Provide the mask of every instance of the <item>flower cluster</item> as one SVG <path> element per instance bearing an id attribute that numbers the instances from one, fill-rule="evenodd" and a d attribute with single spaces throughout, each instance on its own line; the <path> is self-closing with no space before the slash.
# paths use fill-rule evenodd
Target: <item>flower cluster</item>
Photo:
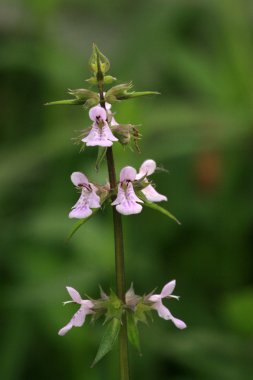
<path id="1" fill-rule="evenodd" d="M 149 175 L 153 174 L 156 168 L 156 164 L 154 160 L 146 160 L 141 166 L 138 174 L 133 167 L 129 166 L 123 168 L 120 173 L 120 180 L 118 186 L 116 199 L 110 205 L 116 206 L 116 210 L 123 215 L 139 214 L 142 210 L 142 204 L 146 202 L 144 201 L 155 202 L 167 201 L 167 197 L 158 193 L 150 183 L 147 178 Z M 99 208 L 101 205 L 101 199 L 98 194 L 100 192 L 101 186 L 100 189 L 92 183 L 88 181 L 87 177 L 82 172 L 74 172 L 71 176 L 72 183 L 79 189 L 81 189 L 81 195 L 78 201 L 72 208 L 72 210 L 69 215 L 70 218 L 75 218 L 80 219 L 89 217 L 92 213 L 92 209 Z M 139 198 L 135 192 L 135 186 L 138 190 Z M 108 184 L 103 187 L 107 186 L 109 191 L 109 186 Z"/>
<path id="2" fill-rule="evenodd" d="M 172 294 L 177 282 L 174 280 L 166 284 L 163 288 L 160 294 L 154 294 L 144 295 L 143 297 L 136 295 L 132 286 L 126 293 L 125 298 L 125 304 L 122 304 L 116 297 L 118 308 L 114 308 L 116 295 L 109 296 L 101 290 L 101 298 L 97 300 L 83 300 L 78 292 L 73 287 L 67 287 L 67 290 L 72 300 L 64 302 L 64 305 L 68 303 L 77 303 L 81 306 L 68 323 L 57 333 L 62 336 L 66 334 L 72 327 L 81 327 L 84 323 L 87 315 L 92 314 L 94 319 L 96 319 L 96 314 L 100 316 L 104 314 L 108 319 L 108 309 L 110 312 L 110 318 L 120 318 L 124 309 L 126 312 L 130 311 L 134 313 L 136 322 L 143 320 L 138 317 L 140 308 L 143 308 L 143 313 L 147 314 L 155 309 L 160 317 L 166 320 L 171 320 L 178 329 L 183 329 L 187 327 L 183 321 L 174 317 L 168 308 L 163 305 L 162 300 L 166 298 L 174 298 L 178 300 L 180 298 Z M 112 313 L 113 307 L 116 312 L 115 314 Z"/>

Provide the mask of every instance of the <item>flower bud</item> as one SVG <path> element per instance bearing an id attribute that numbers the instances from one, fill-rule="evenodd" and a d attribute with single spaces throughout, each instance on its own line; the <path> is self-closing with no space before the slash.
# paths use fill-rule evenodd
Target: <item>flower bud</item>
<path id="1" fill-rule="evenodd" d="M 104 76 L 103 80 L 104 84 L 110 84 L 116 81 L 118 79 L 109 75 L 105 75 L 107 76 Z M 93 76 L 85 80 L 87 82 L 92 85 L 97 85 L 97 80 L 96 76 Z"/>
<path id="2" fill-rule="evenodd" d="M 111 128 L 113 133 L 115 137 L 117 137 L 119 141 L 123 146 L 128 145 L 129 145 L 131 150 L 133 150 L 133 148 L 131 145 L 132 142 L 137 152 L 141 152 L 140 151 L 138 144 L 138 140 L 142 137 L 139 136 L 141 136 L 138 130 L 135 125 L 127 124 L 118 124 L 116 125 L 112 125 Z"/>
<path id="3" fill-rule="evenodd" d="M 101 72 L 102 75 L 108 71 L 110 67 L 110 63 L 107 57 L 103 54 L 102 53 L 94 43 L 93 45 L 93 49 L 92 54 L 90 58 L 89 63 L 91 69 L 96 75 Z"/>

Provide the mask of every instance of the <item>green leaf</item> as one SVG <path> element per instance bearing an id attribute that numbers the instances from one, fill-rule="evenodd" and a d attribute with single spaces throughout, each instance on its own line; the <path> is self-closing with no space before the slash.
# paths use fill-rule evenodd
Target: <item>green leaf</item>
<path id="1" fill-rule="evenodd" d="M 82 99 L 69 99 L 65 100 L 62 100 L 56 101 L 45 103 L 46 106 L 57 105 L 82 105 L 84 104 L 84 100 Z"/>
<path id="2" fill-rule="evenodd" d="M 133 312 L 129 310 L 127 313 L 127 323 L 128 339 L 132 345 L 136 348 L 139 353 L 140 355 L 141 353 L 140 344 L 138 327 L 137 326 L 137 322 L 135 321 L 134 314 Z"/>
<path id="3" fill-rule="evenodd" d="M 91 366 L 92 369 L 107 353 L 111 351 L 117 339 L 121 326 L 121 322 L 118 318 L 113 318 L 108 324 L 99 346 L 96 356 Z"/>
<path id="4" fill-rule="evenodd" d="M 120 95 L 116 98 L 119 100 L 124 100 L 133 98 L 137 97 L 153 95 L 160 95 L 160 93 L 155 91 L 149 91 L 137 92 L 133 91 L 135 92 L 129 92 L 131 93 L 126 92 L 122 95 Z"/>
<path id="5" fill-rule="evenodd" d="M 144 205 L 161 213 L 165 215 L 171 219 L 173 220 L 180 225 L 182 225 L 181 224 L 176 217 L 167 210 L 164 208 L 160 206 L 155 203 L 145 201 L 144 204 Z"/>
<path id="6" fill-rule="evenodd" d="M 74 226 L 69 234 L 67 238 L 67 242 L 68 242 L 81 226 L 89 220 L 94 214 L 98 212 L 99 208 L 98 208 L 91 210 L 93 211 L 91 215 L 86 218 L 79 220 Z"/>
<path id="7" fill-rule="evenodd" d="M 95 167 L 97 172 L 98 171 L 99 171 L 101 165 L 105 157 L 107 151 L 107 147 L 103 147 L 99 146 L 98 151 L 98 153 Z"/>

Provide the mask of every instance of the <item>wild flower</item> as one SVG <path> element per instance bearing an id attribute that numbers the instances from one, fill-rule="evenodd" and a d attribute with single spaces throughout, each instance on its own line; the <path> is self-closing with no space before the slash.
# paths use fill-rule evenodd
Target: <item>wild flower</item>
<path id="1" fill-rule="evenodd" d="M 73 326 L 76 327 L 80 327 L 84 324 L 86 316 L 86 315 L 91 314 L 93 313 L 92 308 L 94 305 L 92 301 L 88 300 L 83 300 L 80 295 L 78 291 L 71 287 L 66 287 L 67 291 L 72 299 L 73 300 L 64 302 L 64 305 L 68 303 L 72 303 L 73 302 L 81 305 L 79 309 L 74 315 L 71 319 L 69 323 L 59 330 L 58 334 L 62 336 L 66 334 Z"/>
<path id="2" fill-rule="evenodd" d="M 89 116 L 93 123 L 91 129 L 89 133 L 86 137 L 81 140 L 86 143 L 87 146 L 97 146 L 108 147 L 112 146 L 113 142 L 118 141 L 118 140 L 113 134 L 107 122 L 107 114 L 105 109 L 99 105 L 98 106 L 92 107 L 89 112 Z"/>
<path id="3" fill-rule="evenodd" d="M 83 173 L 79 172 L 74 172 L 71 176 L 71 180 L 74 185 L 81 190 L 81 195 L 76 204 L 72 207 L 72 211 L 69 214 L 69 218 L 75 218 L 79 219 L 86 218 L 92 214 L 92 209 L 99 208 L 100 206 L 100 197 L 96 194 L 97 188 L 94 184 L 90 183 L 87 178 Z"/>

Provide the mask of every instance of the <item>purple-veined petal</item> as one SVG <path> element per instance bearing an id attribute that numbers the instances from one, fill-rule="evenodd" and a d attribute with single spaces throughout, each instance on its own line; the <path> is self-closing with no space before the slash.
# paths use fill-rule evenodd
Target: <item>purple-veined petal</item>
<path id="1" fill-rule="evenodd" d="M 113 203 L 112 201 L 112 205 L 116 205 L 116 210 L 120 213 L 124 215 L 129 215 L 141 213 L 142 207 L 139 203 L 136 202 L 144 203 L 135 195 L 132 183 L 129 183 L 126 185 L 127 187 L 125 191 L 121 184 L 119 184 L 117 197 Z M 127 167 L 123 169 L 128 169 L 128 168 L 132 169 L 134 168 L 128 167 Z"/>
<path id="2" fill-rule="evenodd" d="M 167 201 L 167 197 L 163 195 L 158 193 L 152 185 L 148 185 L 148 186 L 141 190 L 143 194 L 144 194 L 148 201 L 152 202 L 156 202 Z"/>
<path id="3" fill-rule="evenodd" d="M 101 128 L 95 123 L 94 123 L 89 133 L 86 137 L 81 140 L 86 143 L 87 146 L 99 146 L 108 147 L 112 146 L 113 142 L 114 141 L 118 141 L 118 140 L 112 133 L 107 123 Z"/>
<path id="4" fill-rule="evenodd" d="M 150 159 L 144 161 L 139 170 L 139 172 L 136 176 L 136 179 L 139 179 L 145 176 L 149 176 L 149 175 L 153 174 L 156 168 L 156 162 L 154 160 Z"/>
<path id="5" fill-rule="evenodd" d="M 137 214 L 141 212 L 142 210 L 142 206 L 136 202 L 126 201 L 116 206 L 116 210 L 123 215 L 128 215 Z"/>
<path id="6" fill-rule="evenodd" d="M 96 107 L 92 107 L 89 112 L 89 116 L 91 120 L 96 122 L 100 120 L 105 121 L 107 117 L 106 112 L 104 108 L 100 106 L 94 106 Z"/>
<path id="7" fill-rule="evenodd" d="M 76 204 L 73 206 L 71 211 L 69 214 L 69 218 L 74 218 L 81 219 L 86 218 L 92 214 L 92 211 L 89 206 L 89 198 L 90 192 L 87 192 L 86 189 L 82 189 L 82 192 L 80 197 Z"/>
<path id="8" fill-rule="evenodd" d="M 87 206 L 82 206 L 74 208 L 69 214 L 69 218 L 83 219 L 88 217 L 92 214 L 92 210 L 86 205 Z"/>
<path id="9" fill-rule="evenodd" d="M 100 206 L 100 197 L 93 191 L 91 191 L 88 197 L 88 203 L 90 208 L 99 208 Z"/>
<path id="10" fill-rule="evenodd" d="M 58 335 L 63 336 L 70 330 L 73 326 L 71 322 L 68 323 L 68 324 L 63 327 L 63 328 L 59 330 Z"/>
<path id="11" fill-rule="evenodd" d="M 121 186 L 121 184 L 118 185 L 118 190 L 116 199 L 110 204 L 113 205 L 117 205 L 121 203 L 125 198 L 125 192 Z"/>
<path id="12" fill-rule="evenodd" d="M 87 184 L 89 183 L 87 178 L 83 173 L 79 172 L 73 172 L 71 175 L 71 179 L 72 183 L 76 186 L 82 186 L 83 184 Z"/>
<path id="13" fill-rule="evenodd" d="M 120 182 L 129 181 L 134 181 L 136 176 L 136 171 L 133 167 L 129 166 L 123 167 L 120 173 Z"/>
<path id="14" fill-rule="evenodd" d="M 137 202 L 142 203 L 143 203 L 143 201 L 137 197 L 134 191 L 133 185 L 130 181 L 127 185 L 125 192 L 126 199 L 129 201 Z"/>
<path id="15" fill-rule="evenodd" d="M 103 146 L 107 147 L 112 146 L 112 142 L 106 138 L 103 134 L 103 130 L 98 126 L 94 123 L 89 133 L 86 137 L 81 140 L 86 143 L 87 146 Z"/>
<path id="16" fill-rule="evenodd" d="M 102 128 L 103 132 L 103 134 L 108 140 L 113 141 L 118 141 L 118 140 L 113 134 L 110 128 L 106 122 L 105 124 Z"/>
<path id="17" fill-rule="evenodd" d="M 174 290 L 176 285 L 176 280 L 173 280 L 171 281 L 164 286 L 161 292 L 161 296 L 162 298 L 170 296 Z"/>
<path id="18" fill-rule="evenodd" d="M 66 287 L 67 290 L 70 296 L 74 302 L 81 304 L 82 299 L 78 291 L 71 287 Z"/>

